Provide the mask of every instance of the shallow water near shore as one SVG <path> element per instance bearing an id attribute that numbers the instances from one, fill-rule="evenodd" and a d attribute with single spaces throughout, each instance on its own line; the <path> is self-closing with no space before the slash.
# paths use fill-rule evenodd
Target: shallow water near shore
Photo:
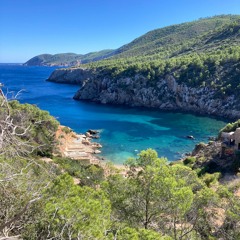
<path id="1" fill-rule="evenodd" d="M 176 112 L 164 112 L 157 110 L 152 110 L 141 108 L 131 108 L 120 106 L 116 106 L 102 105 L 88 102 L 76 101 L 72 98 L 74 94 L 79 88 L 79 86 L 61 84 L 57 84 L 45 81 L 55 68 L 51 67 L 29 67 L 17 65 L 8 65 L 0 64 L 0 81 L 5 85 L 4 92 L 11 91 L 16 93 L 21 90 L 21 92 L 18 96 L 18 100 L 23 103 L 28 103 L 35 104 L 41 108 L 48 111 L 59 120 L 61 124 L 69 126 L 75 131 L 79 133 L 84 132 L 89 129 L 100 129 L 101 131 L 99 142 L 103 145 L 101 156 L 117 164 L 122 164 L 128 157 L 136 157 L 141 150 L 148 148 L 154 148 L 159 154 L 159 156 L 165 156 L 171 161 L 177 160 L 185 153 L 191 151 L 198 142 L 207 142 L 210 136 L 216 136 L 218 132 L 227 122 L 217 119 L 189 114 Z M 195 138 L 193 141 L 185 137 L 192 134 Z"/>

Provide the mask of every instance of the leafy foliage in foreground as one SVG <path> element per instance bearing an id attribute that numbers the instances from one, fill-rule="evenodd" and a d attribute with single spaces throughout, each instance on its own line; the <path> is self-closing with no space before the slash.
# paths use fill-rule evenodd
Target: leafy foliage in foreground
<path id="1" fill-rule="evenodd" d="M 44 199 L 42 200 L 43 208 L 35 220 L 35 225 L 29 225 L 26 239 L 49 239 L 53 238 L 56 239 L 103 239 L 106 231 L 110 224 L 110 201 L 104 196 L 104 192 L 87 187 L 81 187 L 74 185 L 72 177 L 66 174 L 64 174 L 55 179 L 55 180 L 44 194 Z"/>
<path id="2" fill-rule="evenodd" d="M 238 197 L 234 195 L 234 190 L 215 184 L 214 190 L 209 187 L 198 177 L 196 172 L 187 167 L 177 164 L 172 166 L 167 164 L 166 159 L 159 159 L 155 150 L 149 149 L 141 152 L 138 158 L 130 160 L 127 164 L 128 172 L 126 177 L 120 174 L 112 174 L 101 182 L 101 186 L 93 185 L 91 187 L 75 185 L 71 176 L 65 173 L 58 176 L 59 171 L 52 172 L 50 176 L 55 179 L 51 184 L 39 190 L 41 196 L 21 218 L 21 231 L 16 228 L 9 230 L 9 235 L 21 233 L 23 239 L 80 239 L 134 239 L 138 240 L 159 239 L 211 239 L 227 236 L 233 239 L 239 236 L 239 231 L 237 227 L 240 221 L 239 216 L 240 203 Z M 9 189 L 9 182 L 4 184 L 8 189 L 17 205 L 21 208 L 21 201 L 28 196 L 21 184 Z M 214 219 L 219 218 L 218 211 L 223 211 L 224 215 L 220 217 L 221 225 L 217 226 Z M 15 206 L 12 201 L 5 201 L 4 209 Z M 30 185 L 40 173 L 36 168 L 36 177 L 27 180 Z M 49 182 L 49 177 L 43 175 L 41 184 Z M 21 198 L 16 194 L 21 191 Z M 25 217 L 30 220 L 24 222 Z"/>
<path id="3" fill-rule="evenodd" d="M 92 164 L 84 163 L 84 160 L 78 161 L 67 158 L 54 158 L 54 161 L 58 164 L 70 175 L 79 179 L 81 179 L 80 184 L 82 186 L 89 186 L 94 187 L 99 184 L 103 181 L 105 177 L 104 174 L 104 170 L 101 166 Z"/>
<path id="4" fill-rule="evenodd" d="M 239 183 L 232 186 L 222 186 L 217 180 L 217 174 L 211 175 L 202 173 L 199 178 L 198 169 L 194 170 L 180 164 L 168 164 L 166 159 L 158 157 L 156 151 L 150 149 L 140 152 L 138 158 L 129 160 L 126 164 L 126 175 L 120 174 L 112 168 L 107 171 L 109 175 L 103 175 L 103 168 L 91 165 L 85 166 L 72 160 L 58 158 L 54 159 L 55 162 L 46 163 L 39 159 L 35 152 L 27 156 L 24 151 L 19 151 L 17 156 L 8 155 L 9 145 L 1 145 L 1 153 L 0 162 L 0 236 L 6 237 L 19 235 L 24 239 L 29 240 L 54 239 L 58 240 L 71 239 L 91 239 L 108 240 L 112 239 L 137 240 L 143 240 L 156 239 L 160 240 L 211 239 L 238 239 L 240 235 L 239 227 L 240 221 L 240 198 L 236 193 L 240 188 Z M 34 145 L 38 143 L 39 139 L 34 137 L 44 134 L 39 126 L 46 127 L 46 122 L 54 128 L 55 120 L 51 119 L 47 113 L 28 105 L 21 105 L 16 102 L 10 103 L 3 101 L 0 113 L 0 129 L 1 137 L 6 138 L 10 132 L 17 142 L 23 147 L 27 140 L 35 139 Z M 21 126 L 27 137 L 19 137 L 18 132 L 12 130 L 15 126 Z M 74 184 L 73 177 L 80 177 L 80 184 Z M 191 164 L 195 161 L 191 159 L 184 163 Z M 51 145 L 51 138 L 46 138 Z"/>
<path id="5" fill-rule="evenodd" d="M 59 124 L 59 123 L 54 117 L 50 116 L 49 112 L 41 110 L 35 106 L 30 104 L 21 104 L 17 101 L 10 101 L 9 105 L 13 121 L 17 124 L 21 124 L 27 128 L 29 127 L 29 131 L 22 136 L 22 140 L 26 141 L 31 142 L 31 144 L 36 146 L 35 153 L 39 154 L 43 156 L 48 156 L 52 154 L 54 145 L 55 133 Z"/>

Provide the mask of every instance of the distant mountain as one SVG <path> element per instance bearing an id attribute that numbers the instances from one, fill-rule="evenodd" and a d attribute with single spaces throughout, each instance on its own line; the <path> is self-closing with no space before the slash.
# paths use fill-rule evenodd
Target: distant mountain
<path id="1" fill-rule="evenodd" d="M 34 57 L 27 61 L 24 65 L 29 66 L 74 66 L 80 64 L 88 63 L 88 62 L 100 60 L 106 58 L 104 57 L 113 51 L 111 50 L 104 50 L 97 52 L 93 52 L 86 54 L 65 53 L 57 54 L 53 55 L 49 54 L 42 54 Z"/>

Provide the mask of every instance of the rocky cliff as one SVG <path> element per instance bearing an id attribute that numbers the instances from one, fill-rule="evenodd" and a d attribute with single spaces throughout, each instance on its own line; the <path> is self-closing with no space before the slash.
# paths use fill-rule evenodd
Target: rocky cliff
<path id="1" fill-rule="evenodd" d="M 85 100 L 97 102 L 104 104 L 121 104 L 131 106 L 137 106 L 155 108 L 165 110 L 177 110 L 223 117 L 235 119 L 240 118 L 240 105 L 235 96 L 231 95 L 224 98 L 218 97 L 215 90 L 208 87 L 200 87 L 196 88 L 187 86 L 185 83 L 179 83 L 171 74 L 153 83 L 141 75 L 137 75 L 133 78 L 125 77 L 114 79 L 106 76 L 101 78 L 94 73 L 93 70 L 81 69 L 62 69 L 60 70 L 56 70 L 51 76 L 49 80 L 61 83 L 76 83 L 81 86 L 80 90 L 75 94 L 74 99 L 81 100 Z"/>

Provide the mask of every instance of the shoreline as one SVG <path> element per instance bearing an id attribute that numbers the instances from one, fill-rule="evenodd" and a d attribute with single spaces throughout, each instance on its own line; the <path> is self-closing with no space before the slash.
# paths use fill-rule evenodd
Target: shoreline
<path id="1" fill-rule="evenodd" d="M 101 153 L 100 149 L 102 148 L 101 144 L 92 141 L 93 138 L 98 138 L 88 132 L 84 134 L 78 134 L 73 131 L 68 127 L 61 125 L 60 125 L 56 133 L 57 151 L 53 154 L 57 155 L 61 155 L 62 157 L 66 157 L 77 160 L 87 161 L 91 164 L 100 164 L 102 160 L 101 159 L 97 154 Z"/>
<path id="2" fill-rule="evenodd" d="M 77 161 L 85 161 L 89 164 L 97 164 L 103 166 L 109 163 L 119 169 L 125 168 L 125 165 L 122 163 L 114 163 L 111 159 L 107 159 L 100 155 L 97 154 L 101 154 L 102 145 L 99 143 L 91 140 L 100 138 L 99 133 L 101 132 L 98 130 L 89 130 L 85 133 L 77 133 L 73 131 L 70 127 L 59 125 L 58 129 L 55 136 L 56 142 L 56 147 L 55 151 L 53 155 L 55 156 L 59 156 L 63 157 L 70 158 Z M 168 160 L 169 163 L 179 161 L 192 154 L 191 153 L 194 148 L 189 152 L 182 153 L 180 158 L 179 158 L 174 161 Z M 92 131 L 95 133 L 90 133 Z M 197 142 L 195 145 L 196 146 Z"/>
<path id="3" fill-rule="evenodd" d="M 156 112 L 156 111 L 164 113 L 170 113 L 189 114 L 198 117 L 206 117 L 208 118 L 226 122 L 233 122 L 239 119 L 237 116 L 231 117 L 227 117 L 223 115 L 219 115 L 212 113 L 208 113 L 196 110 L 197 111 L 194 111 L 190 109 L 189 110 L 177 108 L 176 110 L 175 108 L 169 109 L 164 109 L 156 107 L 138 106 L 133 106 L 125 104 L 107 103 L 102 103 L 98 101 L 95 101 L 83 99 L 77 99 L 73 98 L 75 101 L 84 102 L 95 105 L 106 105 L 111 107 L 116 108 L 116 107 L 120 109 L 122 108 L 127 109 L 131 109 L 142 110 L 152 112 Z M 77 86 L 77 84 L 63 83 L 58 83 L 54 82 L 54 83 L 59 84 L 63 84 L 68 85 L 68 84 Z"/>
<path id="4" fill-rule="evenodd" d="M 87 164 L 92 164 L 101 166 L 104 170 L 106 175 L 111 174 L 111 167 L 108 166 L 108 164 L 112 165 L 115 169 L 114 171 L 119 171 L 119 173 L 125 176 L 127 175 L 127 167 L 122 164 L 116 164 L 109 160 L 105 159 L 98 155 L 101 151 L 99 150 L 102 146 L 98 143 L 91 141 L 96 137 L 99 132 L 98 130 L 92 130 L 97 132 L 94 134 L 89 133 L 90 130 L 83 134 L 79 134 L 73 131 L 68 127 L 60 125 L 56 133 L 57 151 L 53 154 L 57 156 L 66 157 L 78 161 L 86 161 Z"/>

